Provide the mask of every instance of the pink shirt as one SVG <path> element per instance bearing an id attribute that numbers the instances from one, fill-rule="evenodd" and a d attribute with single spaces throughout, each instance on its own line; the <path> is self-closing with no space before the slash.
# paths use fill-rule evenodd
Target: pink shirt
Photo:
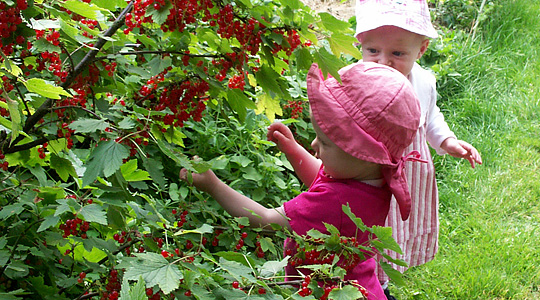
<path id="1" fill-rule="evenodd" d="M 355 237 L 361 243 L 368 241 L 368 233 L 357 233 L 358 228 L 342 210 L 342 206 L 348 204 L 356 217 L 361 218 L 365 225 L 371 227 L 375 225 L 383 226 L 389 209 L 391 194 L 387 186 L 381 188 L 372 186 L 356 180 L 339 180 L 331 178 L 325 175 L 321 167 L 317 177 L 307 192 L 302 193 L 298 196 L 284 204 L 285 215 L 290 219 L 290 224 L 293 231 L 300 235 L 305 235 L 310 229 L 316 229 L 323 233 L 328 233 L 323 223 L 332 224 L 339 230 L 342 236 Z M 345 279 L 350 280 L 355 279 L 369 291 L 368 300 L 386 299 L 376 275 L 377 262 L 373 258 L 369 258 L 357 266 L 346 275 Z M 292 249 L 294 254 L 296 243 L 288 239 L 285 243 L 285 250 Z M 296 269 L 289 264 L 286 268 L 286 275 L 297 275 Z"/>

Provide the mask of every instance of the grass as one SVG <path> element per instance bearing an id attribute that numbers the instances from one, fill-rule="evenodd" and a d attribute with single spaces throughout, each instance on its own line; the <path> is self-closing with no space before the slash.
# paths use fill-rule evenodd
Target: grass
<path id="1" fill-rule="evenodd" d="M 450 99 L 444 99 L 440 104 L 448 122 L 460 139 L 471 142 L 482 154 L 484 164 L 472 170 L 467 162 L 444 156 L 434 156 L 437 171 L 440 200 L 440 249 L 435 260 L 424 265 L 410 269 L 405 274 L 407 284 L 402 287 L 391 286 L 392 291 L 399 300 L 412 299 L 540 299 L 540 180 L 536 179 L 540 171 L 540 63 L 538 59 L 540 46 L 540 3 L 536 0 L 500 0 L 480 26 L 475 40 L 461 50 L 463 54 L 453 62 L 453 68 L 462 74 L 454 84 L 458 86 Z"/>

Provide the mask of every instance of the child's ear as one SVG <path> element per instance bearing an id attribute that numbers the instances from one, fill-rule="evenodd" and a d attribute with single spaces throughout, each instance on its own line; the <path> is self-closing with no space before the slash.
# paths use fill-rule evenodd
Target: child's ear
<path id="1" fill-rule="evenodd" d="M 421 46 L 420 51 L 419 51 L 417 59 L 420 59 L 425 52 L 426 52 L 430 42 L 431 41 L 427 38 L 426 38 L 422 41 Z"/>

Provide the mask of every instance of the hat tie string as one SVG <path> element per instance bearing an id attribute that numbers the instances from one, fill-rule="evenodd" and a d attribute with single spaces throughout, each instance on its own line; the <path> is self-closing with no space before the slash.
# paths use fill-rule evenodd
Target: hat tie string
<path id="1" fill-rule="evenodd" d="M 394 176 L 400 176 L 405 164 L 405 162 L 410 161 L 424 163 L 428 163 L 428 161 L 423 159 L 421 159 L 421 155 L 420 154 L 417 150 L 413 150 L 406 155 L 401 157 L 397 164 L 397 171 Z"/>

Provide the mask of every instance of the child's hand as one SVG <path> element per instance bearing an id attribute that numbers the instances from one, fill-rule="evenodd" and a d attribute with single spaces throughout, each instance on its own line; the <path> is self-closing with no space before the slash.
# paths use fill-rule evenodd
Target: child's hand
<path id="1" fill-rule="evenodd" d="M 473 146 L 468 143 L 464 141 L 453 138 L 448 138 L 441 144 L 441 148 L 447 152 L 450 155 L 454 157 L 467 159 L 470 163 L 472 168 L 475 168 L 475 163 L 482 164 L 481 156 L 477 150 Z"/>
<path id="2" fill-rule="evenodd" d="M 275 122 L 268 127 L 267 140 L 275 143 L 280 151 L 287 154 L 294 150 L 298 145 L 294 138 L 294 137 L 290 129 L 285 125 L 279 122 Z"/>
<path id="3" fill-rule="evenodd" d="M 192 178 L 193 180 L 192 184 L 198 189 L 205 192 L 211 193 L 212 188 L 216 186 L 216 183 L 220 181 L 212 170 L 207 171 L 202 173 L 191 173 Z M 179 175 L 180 179 L 184 181 L 189 183 L 188 176 L 189 170 L 182 168 Z"/>

